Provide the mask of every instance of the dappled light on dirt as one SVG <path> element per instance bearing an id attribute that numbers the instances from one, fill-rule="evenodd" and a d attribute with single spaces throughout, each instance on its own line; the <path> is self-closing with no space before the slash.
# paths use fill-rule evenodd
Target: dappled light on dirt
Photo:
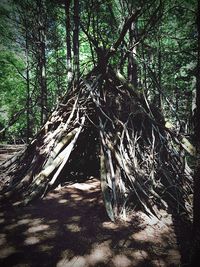
<path id="1" fill-rule="evenodd" d="M 91 179 L 84 183 L 69 184 L 50 193 L 42 200 L 37 201 L 33 205 L 25 207 L 15 207 L 2 204 L 0 216 L 0 266 L 25 266 L 36 267 L 40 266 L 75 267 L 108 266 L 112 267 L 147 266 L 179 266 L 180 258 L 176 242 L 176 238 L 172 224 L 172 219 L 170 215 L 161 210 L 160 218 L 149 217 L 140 211 L 129 213 L 126 221 L 119 221 L 115 223 L 111 222 L 108 218 L 105 211 L 101 194 L 99 181 L 96 179 Z"/>

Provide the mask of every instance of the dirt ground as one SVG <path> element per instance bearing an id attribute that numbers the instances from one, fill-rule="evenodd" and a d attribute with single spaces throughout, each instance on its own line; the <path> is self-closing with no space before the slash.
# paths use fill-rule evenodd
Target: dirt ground
<path id="1" fill-rule="evenodd" d="M 111 222 L 106 214 L 102 198 L 99 181 L 95 177 L 86 182 L 67 185 L 61 188 L 57 188 L 46 196 L 43 200 L 39 200 L 30 206 L 20 208 L 14 205 L 6 204 L 1 203 L 0 210 L 0 266 L 5 267 L 37 267 L 41 266 L 72 267 L 108 266 L 112 267 L 145 266 L 153 267 L 158 266 L 185 266 L 188 259 L 188 243 L 189 226 L 183 220 L 164 210 L 160 210 L 159 215 L 159 219 L 154 217 L 149 217 L 144 213 L 140 211 L 134 212 L 130 211 L 127 221 L 119 221 L 115 223 Z"/>

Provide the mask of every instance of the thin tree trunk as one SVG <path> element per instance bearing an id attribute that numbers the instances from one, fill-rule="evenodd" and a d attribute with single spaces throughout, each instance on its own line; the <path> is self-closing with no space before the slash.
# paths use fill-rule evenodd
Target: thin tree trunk
<path id="1" fill-rule="evenodd" d="M 147 97 L 148 95 L 148 86 L 147 73 L 146 58 L 147 57 L 149 56 L 147 54 L 145 57 L 145 50 L 143 42 L 141 44 L 142 59 L 143 61 L 142 72 L 141 77 L 144 77 L 142 82 L 142 86 L 144 86 Z"/>
<path id="2" fill-rule="evenodd" d="M 72 78 L 72 73 L 71 52 L 71 38 L 70 34 L 71 30 L 70 13 L 70 8 L 71 0 L 65 0 L 65 11 L 66 33 L 66 48 L 67 54 L 66 52 L 67 68 L 67 74 L 68 82 L 70 82 Z"/>
<path id="3" fill-rule="evenodd" d="M 39 81 L 41 96 L 41 124 L 42 124 L 46 121 L 47 117 L 47 91 L 46 72 L 46 42 L 45 23 L 45 19 L 46 15 L 45 4 L 43 0 L 37 0 L 38 14 L 38 27 L 39 47 L 39 56 L 38 60 L 39 74 Z"/>
<path id="4" fill-rule="evenodd" d="M 161 91 L 160 91 L 162 87 L 162 59 L 161 46 L 160 39 L 158 36 L 157 40 L 158 48 L 156 57 L 152 55 L 152 63 L 154 67 L 155 82 L 157 85 L 155 89 L 153 91 L 153 100 L 155 104 L 160 110 L 160 112 L 162 108 L 162 104 Z M 157 76 L 156 74 L 157 72 Z M 174 93 L 176 94 L 176 92 Z M 176 99 L 176 95 L 175 96 Z"/>
<path id="5" fill-rule="evenodd" d="M 25 47 L 26 65 L 26 85 L 27 93 L 26 110 L 26 117 L 27 125 L 26 140 L 28 144 L 31 136 L 30 118 L 30 69 L 29 54 L 28 37 L 28 29 L 26 24 L 26 34 Z"/>
<path id="6" fill-rule="evenodd" d="M 159 88 L 162 88 L 162 59 L 161 46 L 161 42 L 159 37 L 158 42 L 158 78 Z M 161 109 L 162 104 L 161 95 L 160 91 L 158 91 L 158 107 Z"/>
<path id="7" fill-rule="evenodd" d="M 136 50 L 135 46 L 134 48 L 132 48 L 129 54 L 128 59 L 128 80 L 133 84 L 134 88 L 137 88 L 138 83 L 138 79 L 137 66 L 135 58 Z M 130 46 L 132 47 L 134 44 L 136 40 L 136 24 L 137 23 L 133 22 L 129 30 L 129 34 Z"/>
<path id="8" fill-rule="evenodd" d="M 79 60 L 79 26 L 80 22 L 79 11 L 79 0 L 75 0 L 77 1 L 74 1 L 74 24 L 73 39 L 73 43 L 74 61 L 74 71 L 75 79 L 78 79 L 80 71 Z"/>

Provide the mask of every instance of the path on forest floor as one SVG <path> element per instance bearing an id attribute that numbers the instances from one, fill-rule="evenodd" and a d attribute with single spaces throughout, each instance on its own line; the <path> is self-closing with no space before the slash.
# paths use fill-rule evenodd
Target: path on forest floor
<path id="1" fill-rule="evenodd" d="M 122 267 L 135 266 L 140 267 L 171 266 L 179 266 L 180 262 L 180 255 L 177 248 L 176 239 L 172 222 L 172 217 L 164 211 L 160 211 L 161 219 L 150 218 L 140 211 L 134 213 L 127 222 L 120 222 L 114 223 L 109 221 L 105 211 L 101 195 L 100 184 L 98 180 L 93 178 L 83 183 L 77 183 L 58 188 L 46 196 L 43 200 L 39 200 L 30 206 L 18 208 L 13 205 L 5 205 L 1 204 L 0 211 L 0 266 L 5 267 L 37 267 L 41 266 L 54 267 L 85 267 L 98 266 Z"/>

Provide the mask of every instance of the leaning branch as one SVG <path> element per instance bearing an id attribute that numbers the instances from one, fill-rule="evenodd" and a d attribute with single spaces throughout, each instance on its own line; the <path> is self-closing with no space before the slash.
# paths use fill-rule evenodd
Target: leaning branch
<path id="1" fill-rule="evenodd" d="M 0 130 L 0 134 L 2 134 L 11 126 L 15 123 L 24 112 L 25 110 L 25 108 L 24 108 L 20 110 L 14 114 L 13 115 L 9 121 L 7 125 L 7 126 Z"/>
<path id="2" fill-rule="evenodd" d="M 115 43 L 112 48 L 112 50 L 116 51 L 119 46 L 124 39 L 125 36 L 127 32 L 131 26 L 131 25 L 138 17 L 140 15 L 141 9 L 139 9 L 129 17 L 126 21 L 123 27 L 119 37 L 117 41 Z"/>

